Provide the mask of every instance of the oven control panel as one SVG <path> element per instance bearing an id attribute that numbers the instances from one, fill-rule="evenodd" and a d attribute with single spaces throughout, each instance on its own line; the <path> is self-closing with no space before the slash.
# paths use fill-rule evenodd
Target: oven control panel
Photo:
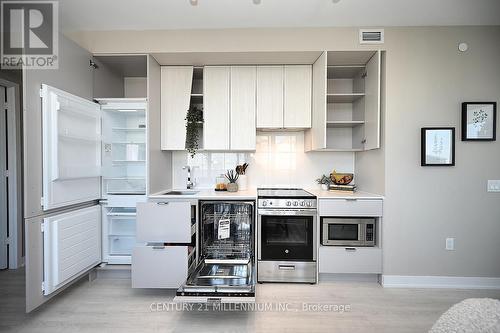
<path id="1" fill-rule="evenodd" d="M 258 208 L 275 208 L 296 209 L 317 209 L 317 199 L 291 199 L 281 198 L 279 199 L 258 199 Z"/>

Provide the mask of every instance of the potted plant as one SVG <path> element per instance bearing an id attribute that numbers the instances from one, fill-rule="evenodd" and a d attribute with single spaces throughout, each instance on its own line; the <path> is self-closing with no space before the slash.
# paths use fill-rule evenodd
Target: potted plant
<path id="1" fill-rule="evenodd" d="M 233 170 L 228 170 L 225 175 L 226 179 L 230 182 L 227 185 L 227 191 L 230 192 L 237 192 L 238 190 L 238 184 L 236 183 L 238 179 L 239 175 L 238 173 Z"/>
<path id="2" fill-rule="evenodd" d="M 329 190 L 329 187 L 332 181 L 331 178 L 323 174 L 320 178 L 316 179 L 316 182 L 321 185 L 322 190 Z"/>
<path id="3" fill-rule="evenodd" d="M 196 153 L 199 148 L 199 128 L 200 124 L 203 124 L 203 111 L 196 106 L 192 106 L 187 112 L 186 119 L 185 117 L 186 123 L 186 141 L 185 145 L 192 158 L 194 157 Z"/>

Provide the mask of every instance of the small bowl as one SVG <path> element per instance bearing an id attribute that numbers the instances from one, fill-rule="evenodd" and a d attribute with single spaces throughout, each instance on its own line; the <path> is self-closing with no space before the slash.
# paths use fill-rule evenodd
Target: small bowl
<path id="1" fill-rule="evenodd" d="M 331 178 L 334 184 L 339 185 L 347 185 L 351 183 L 353 179 L 354 175 L 355 174 L 349 173 L 334 173 L 330 174 L 330 178 Z"/>

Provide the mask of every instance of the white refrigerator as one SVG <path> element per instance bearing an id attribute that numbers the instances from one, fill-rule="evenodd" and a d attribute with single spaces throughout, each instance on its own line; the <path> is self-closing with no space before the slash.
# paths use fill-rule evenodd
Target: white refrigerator
<path id="1" fill-rule="evenodd" d="M 130 264 L 132 248 L 135 244 L 135 209 L 137 202 L 146 201 L 147 136 L 146 129 L 147 120 L 146 99 L 101 99 L 93 102 L 50 86 L 43 84 L 40 91 L 42 106 L 43 195 L 41 202 L 44 212 L 48 213 L 41 226 L 43 234 L 43 282 L 41 287 L 45 296 L 58 290 L 82 273 L 103 262 L 111 264 Z"/>

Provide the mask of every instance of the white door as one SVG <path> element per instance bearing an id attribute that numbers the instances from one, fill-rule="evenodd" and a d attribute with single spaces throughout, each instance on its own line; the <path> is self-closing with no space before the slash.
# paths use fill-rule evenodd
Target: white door
<path id="1" fill-rule="evenodd" d="M 231 150 L 256 150 L 256 66 L 231 66 L 231 111 L 230 131 L 231 135 L 230 140 L 230 146 Z"/>
<path id="2" fill-rule="evenodd" d="M 193 73 L 193 66 L 163 66 L 161 69 L 161 150 L 185 150 L 186 135 L 185 122 L 186 115 L 190 105 Z"/>
<path id="3" fill-rule="evenodd" d="M 311 65 L 286 65 L 284 68 L 284 128 L 311 128 L 311 103 L 312 81 L 312 72 Z"/>
<path id="4" fill-rule="evenodd" d="M 257 128 L 283 128 L 283 66 L 257 66 L 256 77 L 257 75 L 256 94 L 256 112 Z"/>
<path id="5" fill-rule="evenodd" d="M 365 140 L 364 149 L 368 150 L 380 148 L 380 89 L 381 57 L 381 51 L 377 51 L 368 62 L 366 66 L 365 89 L 365 123 L 364 127 Z"/>
<path id="6" fill-rule="evenodd" d="M 229 150 L 230 146 L 230 129 L 230 66 L 204 66 L 203 83 L 204 128 L 203 131 L 204 135 L 203 142 L 205 150 Z"/>
<path id="7" fill-rule="evenodd" d="M 98 104 L 44 84 L 42 88 L 43 138 L 43 205 L 44 211 L 99 199 L 101 195 L 101 184 L 100 180 L 101 172 L 101 123 L 100 108 Z"/>
<path id="8" fill-rule="evenodd" d="M 43 260 L 44 274 L 43 291 L 44 295 L 48 295 L 59 289 L 76 278 L 101 262 L 101 206 L 92 206 L 67 213 L 51 216 L 44 219 L 42 227 L 43 233 Z"/>
<path id="9" fill-rule="evenodd" d="M 313 70 L 312 75 L 313 80 L 312 85 L 312 127 L 308 134 L 310 138 L 310 150 L 320 150 L 326 148 L 326 140 L 327 102 L 326 98 L 327 82 L 327 52 L 323 52 L 321 56 L 315 62 L 312 67 Z"/>
<path id="10" fill-rule="evenodd" d="M 6 175 L 7 155 L 7 147 L 8 143 L 5 139 L 7 136 L 6 119 L 6 114 L 7 110 L 5 104 L 6 89 L 4 86 L 0 86 L 0 138 L 2 138 L 0 141 L 0 269 L 8 268 L 7 233 L 8 220 L 7 197 L 8 192 Z"/>

